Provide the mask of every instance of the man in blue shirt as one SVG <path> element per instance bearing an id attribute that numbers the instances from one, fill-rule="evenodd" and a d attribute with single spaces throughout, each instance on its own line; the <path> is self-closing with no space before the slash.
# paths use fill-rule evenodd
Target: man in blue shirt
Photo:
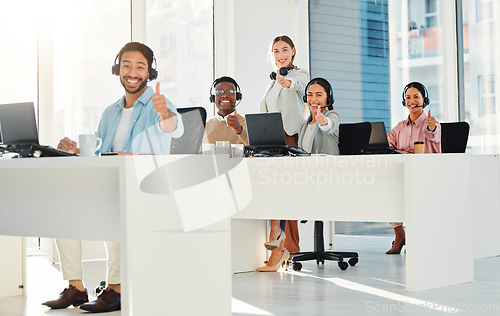
<path id="1" fill-rule="evenodd" d="M 120 81 L 125 90 L 125 95 L 118 101 L 106 108 L 99 123 L 96 135 L 102 139 L 102 145 L 98 153 L 109 152 L 141 152 L 161 154 L 169 154 L 171 139 L 183 136 L 183 126 L 181 117 L 173 105 L 160 92 L 160 83 L 156 84 L 156 91 L 146 85 L 148 81 L 156 79 L 157 71 L 152 66 L 155 60 L 152 49 L 141 43 L 129 42 L 122 48 L 115 59 L 115 63 L 112 68 L 112 73 L 120 77 Z M 82 250 L 81 241 L 56 239 L 61 262 L 62 277 L 69 282 L 69 286 L 63 291 L 58 299 L 42 303 L 54 309 L 66 308 L 71 305 L 78 306 L 84 310 L 92 312 L 107 312 L 121 309 L 120 299 L 121 281 L 120 246 L 119 242 L 106 242 L 106 248 L 108 255 L 107 288 L 102 291 L 96 301 L 88 302 L 88 294 L 83 283 Z M 59 149 L 75 153 L 80 153 L 77 143 L 66 137 L 58 145 Z"/>

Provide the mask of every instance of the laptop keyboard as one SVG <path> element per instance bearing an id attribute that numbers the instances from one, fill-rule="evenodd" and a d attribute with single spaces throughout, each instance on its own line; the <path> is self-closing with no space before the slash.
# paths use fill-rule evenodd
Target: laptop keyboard
<path id="1" fill-rule="evenodd" d="M 72 156 L 76 156 L 76 154 L 71 153 L 64 151 L 48 146 L 44 146 L 36 144 L 23 144 L 19 145 L 9 145 L 7 148 L 8 151 L 13 152 L 17 152 L 22 157 L 53 157 Z"/>
<path id="2" fill-rule="evenodd" d="M 270 145 L 266 146 L 262 145 L 249 145 L 244 147 L 244 157 L 256 157 L 263 156 L 267 157 L 284 156 L 309 156 L 310 154 L 300 149 L 288 146 L 282 145 Z"/>
<path id="3" fill-rule="evenodd" d="M 390 148 L 368 148 L 366 152 L 366 154 L 402 154 L 402 153 L 394 149 Z"/>

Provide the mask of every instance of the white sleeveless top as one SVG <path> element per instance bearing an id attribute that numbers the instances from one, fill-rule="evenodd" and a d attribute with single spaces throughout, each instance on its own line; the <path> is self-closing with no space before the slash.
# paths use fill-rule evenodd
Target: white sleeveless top
<path id="1" fill-rule="evenodd" d="M 122 152 L 126 141 L 130 137 L 129 128 L 134 107 L 130 108 L 123 108 L 122 113 L 121 111 L 122 116 L 119 125 L 113 138 L 112 145 L 112 150 L 115 152 Z"/>
<path id="2" fill-rule="evenodd" d="M 302 142 L 302 149 L 310 153 L 312 150 L 313 141 L 315 134 L 313 131 L 316 124 L 319 124 L 316 122 L 313 124 L 307 124 L 307 125 Z"/>

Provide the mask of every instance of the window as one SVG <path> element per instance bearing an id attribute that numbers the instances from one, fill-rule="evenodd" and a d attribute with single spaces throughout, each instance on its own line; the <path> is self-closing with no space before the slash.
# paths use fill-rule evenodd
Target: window
<path id="1" fill-rule="evenodd" d="M 391 15 L 389 21 L 390 38 L 394 40 L 390 42 L 391 52 L 391 62 L 390 67 L 391 77 L 391 126 L 395 126 L 399 122 L 407 117 L 408 113 L 407 109 L 401 106 L 403 88 L 410 82 L 417 81 L 425 85 L 429 93 L 430 105 L 425 108 L 426 114 L 429 109 L 432 115 L 439 121 L 451 120 L 449 107 L 454 106 L 443 99 L 446 90 L 444 78 L 449 74 L 444 74 L 444 64 L 449 61 L 443 55 L 443 48 L 444 36 L 443 29 L 438 22 L 442 19 L 442 12 L 438 9 L 442 2 L 435 0 L 412 0 L 404 1 L 394 0 L 389 2 Z M 416 26 L 409 30 L 408 24 Z M 446 66 L 456 68 L 456 64 Z"/>
<path id="2" fill-rule="evenodd" d="M 495 77 L 491 75 L 484 76 L 479 76 L 478 80 L 479 90 L 478 88 L 479 93 L 478 97 L 479 103 L 479 116 L 490 115 L 496 114 L 495 89 Z"/>
<path id="3" fill-rule="evenodd" d="M 442 117 L 444 117 L 444 110 L 445 110 L 441 101 L 441 91 L 439 85 L 430 85 L 426 87 L 428 91 L 429 96 L 430 106 L 425 108 L 426 114 L 428 110 L 432 110 L 431 111 L 432 116 L 437 118 L 438 119 Z"/>
<path id="4" fill-rule="evenodd" d="M 116 55 L 123 45 L 130 41 L 130 5 L 120 0 L 101 1 L 97 0 L 88 0 L 70 1 L 58 0 L 60 1 L 44 2 L 46 16 L 42 21 L 49 24 L 43 28 L 40 44 L 52 55 L 44 54 L 40 55 L 40 63 L 52 64 L 51 68 L 42 73 L 40 79 L 42 86 L 52 88 L 53 99 L 52 104 L 47 104 L 43 110 L 47 113 L 52 112 L 52 118 L 41 122 L 41 131 L 50 133 L 50 143 L 54 146 L 65 136 L 77 140 L 79 134 L 92 133 L 96 130 L 101 116 L 105 108 L 120 98 L 124 93 L 118 78 L 110 73 Z"/>
<path id="5" fill-rule="evenodd" d="M 0 93 L 0 104 L 9 103 L 33 102 L 37 107 L 37 18 L 36 1 L 33 0 L 28 6 L 24 1 L 0 1 L 0 37 L 2 40 L 2 49 L 0 49 L 0 59 L 2 62 L 2 69 L 0 79 L 0 85 L 2 93 Z M 22 12 L 22 14 L 12 14 L 12 12 Z"/>
<path id="6" fill-rule="evenodd" d="M 493 0 L 476 0 L 476 20 L 477 22 L 486 21 L 492 21 L 494 17 L 494 7 Z"/>
<path id="7" fill-rule="evenodd" d="M 468 152 L 475 153 L 481 153 L 496 154 L 500 153 L 500 127 L 498 123 L 500 119 L 499 100 L 496 96 L 496 91 L 499 91 L 498 68 L 498 62 L 500 55 L 496 39 L 500 36 L 498 26 L 500 22 L 500 16 L 492 14 L 499 11 L 499 1 L 462 1 L 462 9 L 465 21 L 463 26 L 464 34 L 464 75 L 465 97 L 465 113 L 466 120 L 470 125 L 470 134 L 468 144 Z M 490 21 L 484 24 L 486 20 Z"/>
<path id="8" fill-rule="evenodd" d="M 438 27 L 439 25 L 438 5 L 437 0 L 425 0 L 425 16 L 426 28 L 431 28 Z"/>
<path id="9" fill-rule="evenodd" d="M 213 79 L 213 0 L 175 0 L 165 1 L 147 0 L 146 43 L 154 50 L 158 65 L 158 80 L 161 84 L 161 91 L 178 108 L 197 106 L 205 107 L 209 116 L 213 113 L 212 107 L 208 105 L 208 92 Z"/>

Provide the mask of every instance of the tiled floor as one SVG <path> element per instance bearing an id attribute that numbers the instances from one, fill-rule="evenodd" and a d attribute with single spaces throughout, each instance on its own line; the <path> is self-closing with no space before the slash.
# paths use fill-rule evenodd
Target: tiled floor
<path id="1" fill-rule="evenodd" d="M 360 255 L 360 262 L 354 267 L 350 267 L 344 271 L 340 270 L 335 262 L 326 262 L 324 266 L 317 266 L 315 262 L 307 262 L 299 273 L 291 270 L 274 273 L 264 273 L 252 272 L 233 275 L 233 315 L 389 315 L 393 314 L 412 315 L 445 315 L 460 312 L 460 315 L 500 315 L 500 257 L 480 259 L 475 261 L 475 282 L 419 292 L 405 292 L 405 280 L 404 255 L 389 256 L 384 254 L 391 241 L 391 237 L 348 236 L 336 235 L 336 244 L 340 250 L 357 250 Z M 27 297 L 0 298 L 0 316 L 29 315 L 52 315 L 63 316 L 81 314 L 80 310 L 72 308 L 56 311 L 52 311 L 40 305 L 42 301 L 56 297 L 64 286 L 57 268 L 49 264 L 45 259 L 38 257 L 30 257 L 28 261 L 28 278 L 30 285 Z M 85 262 L 86 282 L 89 287 L 97 285 L 100 280 L 104 278 L 105 263 L 101 261 Z M 434 262 L 429 258 L 429 268 L 436 264 L 448 264 L 445 262 Z M 119 311 L 105 315 L 120 315 Z"/>
<path id="2" fill-rule="evenodd" d="M 239 310 L 237 304 L 233 304 L 233 315 L 389 315 L 393 314 L 412 315 L 444 315 L 460 312 L 460 315 L 500 315 L 500 257 L 480 259 L 475 261 L 475 282 L 436 289 L 416 292 L 405 292 L 405 255 L 384 255 L 391 240 L 387 237 L 345 236 L 336 235 L 336 242 L 341 248 L 337 250 L 357 250 L 360 255 L 360 262 L 354 267 L 350 267 L 344 271 L 340 270 L 335 262 L 326 262 L 324 266 L 317 266 L 315 262 L 306 263 L 300 272 L 289 271 L 269 274 L 255 273 L 238 274 L 233 276 L 233 298 L 244 302 L 256 308 L 255 312 Z M 436 264 L 448 264 L 445 262 L 433 262 L 430 257 L 429 268 Z"/>

